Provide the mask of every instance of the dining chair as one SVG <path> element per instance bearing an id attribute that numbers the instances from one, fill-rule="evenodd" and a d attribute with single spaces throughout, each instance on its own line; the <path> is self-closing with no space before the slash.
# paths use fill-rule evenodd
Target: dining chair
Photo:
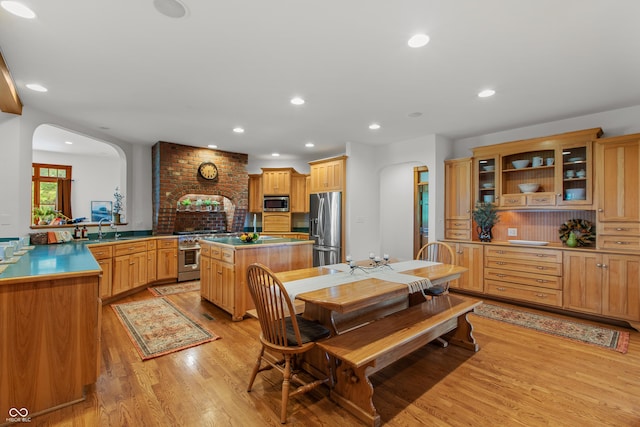
<path id="1" fill-rule="evenodd" d="M 454 252 L 452 248 L 447 244 L 443 242 L 431 242 L 424 245 L 419 251 L 416 257 L 417 260 L 422 260 L 427 261 L 438 262 L 446 264 L 455 264 Z M 444 283 L 444 284 L 432 286 L 423 290 L 423 294 L 425 299 L 429 300 L 435 297 L 448 293 L 449 289 L 449 282 Z M 448 346 L 448 342 L 439 336 L 436 341 L 444 347 Z"/>
<path id="2" fill-rule="evenodd" d="M 327 377 L 308 382 L 304 381 L 298 374 L 299 360 L 300 356 L 312 349 L 317 341 L 330 335 L 330 331 L 320 324 L 295 314 L 294 307 L 290 298 L 282 283 L 269 268 L 256 262 L 248 267 L 248 287 L 255 306 L 261 329 L 260 340 L 262 346 L 257 361 L 253 370 L 247 391 L 250 392 L 253 384 L 258 373 L 275 368 L 283 374 L 281 412 L 281 423 L 286 423 L 287 404 L 289 397 L 309 391 L 324 383 L 331 381 L 332 376 L 327 358 L 327 364 L 329 373 Z M 282 355 L 283 359 L 275 362 L 268 357 L 272 353 Z M 290 382 L 294 382 L 299 386 L 290 392 Z M 269 354 L 265 357 L 265 350 L 269 350 Z"/>

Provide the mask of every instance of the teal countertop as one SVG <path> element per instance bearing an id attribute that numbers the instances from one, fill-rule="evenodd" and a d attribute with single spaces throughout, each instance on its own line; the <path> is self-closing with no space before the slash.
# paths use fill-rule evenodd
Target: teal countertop
<path id="1" fill-rule="evenodd" d="M 204 241 L 215 243 L 223 244 L 240 247 L 246 246 L 267 245 L 272 244 L 295 243 L 307 243 L 305 242 L 313 243 L 313 241 L 303 240 L 299 239 L 285 238 L 265 236 L 261 236 L 259 240 L 255 242 L 246 243 L 241 241 L 238 237 L 214 237 L 201 239 Z"/>
<path id="2" fill-rule="evenodd" d="M 70 242 L 61 244 L 49 245 L 35 245 L 34 249 L 27 250 L 25 254 L 18 257 L 18 261 L 14 263 L 0 264 L 8 266 L 0 275 L 0 282 L 3 280 L 39 276 L 44 276 L 62 274 L 72 274 L 100 270 L 100 267 L 90 251 L 83 242 Z"/>

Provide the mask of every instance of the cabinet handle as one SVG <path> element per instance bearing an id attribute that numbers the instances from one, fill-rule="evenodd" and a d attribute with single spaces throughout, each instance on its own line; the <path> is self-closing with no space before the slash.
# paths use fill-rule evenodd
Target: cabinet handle
<path id="1" fill-rule="evenodd" d="M 607 269 L 608 267 L 608 265 L 604 264 L 602 266 L 603 269 Z"/>
<path id="2" fill-rule="evenodd" d="M 627 231 L 630 229 L 626 228 L 618 228 L 620 227 L 616 228 L 616 231 Z"/>
<path id="3" fill-rule="evenodd" d="M 596 263 L 596 267 L 598 268 L 602 268 L 602 264 L 598 263 Z"/>
<path id="4" fill-rule="evenodd" d="M 615 243 L 619 245 L 627 245 L 632 243 L 630 242 L 616 241 Z"/>
<path id="5" fill-rule="evenodd" d="M 458 226 L 462 226 L 467 224 L 461 223 L 454 223 L 454 225 Z"/>
<path id="6" fill-rule="evenodd" d="M 497 250 L 496 253 L 500 254 L 504 254 L 504 251 L 500 250 Z"/>
<path id="7" fill-rule="evenodd" d="M 545 283 L 548 281 L 541 279 L 537 279 L 537 282 L 540 283 Z"/>
<path id="8" fill-rule="evenodd" d="M 499 261 L 495 263 L 498 265 L 505 265 L 508 263 Z"/>
<path id="9" fill-rule="evenodd" d="M 544 294 L 536 294 L 536 297 L 542 298 L 546 298 L 546 295 Z"/>
<path id="10" fill-rule="evenodd" d="M 507 275 L 503 274 L 496 274 L 496 276 L 502 278 L 507 277 Z"/>
<path id="11" fill-rule="evenodd" d="M 507 199 L 507 202 L 510 203 L 516 203 L 520 200 L 516 199 Z"/>
<path id="12" fill-rule="evenodd" d="M 506 288 L 500 287 L 496 288 L 498 291 L 506 291 Z"/>
<path id="13" fill-rule="evenodd" d="M 536 254 L 537 257 L 545 257 L 548 255 L 544 254 Z"/>
<path id="14" fill-rule="evenodd" d="M 542 266 L 537 266 L 536 268 L 540 270 L 544 270 L 546 268 Z"/>
<path id="15" fill-rule="evenodd" d="M 599 207 L 598 212 L 603 212 L 603 210 L 604 209 L 600 208 Z"/>

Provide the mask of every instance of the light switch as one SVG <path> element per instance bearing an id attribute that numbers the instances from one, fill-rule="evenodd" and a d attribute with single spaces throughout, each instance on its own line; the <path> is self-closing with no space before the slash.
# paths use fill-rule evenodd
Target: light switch
<path id="1" fill-rule="evenodd" d="M 517 236 L 517 228 L 508 228 L 508 236 Z"/>

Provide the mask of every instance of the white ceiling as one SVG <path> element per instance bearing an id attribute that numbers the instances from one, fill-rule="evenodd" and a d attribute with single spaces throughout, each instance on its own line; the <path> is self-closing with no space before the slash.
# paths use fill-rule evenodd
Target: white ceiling
<path id="1" fill-rule="evenodd" d="M 455 139 L 640 104 L 640 34 L 638 27 L 640 0 L 394 0 L 274 0 L 182 0 L 189 13 L 182 19 L 169 18 L 156 11 L 153 0 L 64 0 L 23 0 L 38 14 L 36 20 L 23 20 L 0 8 L 0 47 L 24 105 L 42 110 L 134 144 L 152 145 L 160 140 L 196 146 L 217 145 L 220 150 L 248 153 L 259 158 L 278 151 L 285 158 L 309 158 L 342 152 L 347 140 L 374 146 L 436 133 Z M 410 49 L 406 40 L 417 31 L 428 33 L 432 41 L 422 49 Z M 32 92 L 24 86 L 34 81 L 48 87 L 49 93 Z M 498 91 L 493 98 L 480 99 L 475 94 L 488 87 Z M 306 98 L 306 105 L 295 107 L 288 102 L 294 94 Z M 370 122 L 379 122 L 383 128 L 375 132 L 368 129 Z M 236 125 L 246 128 L 244 135 L 231 132 Z M 311 149 L 303 147 L 309 140 L 317 145 Z"/>

